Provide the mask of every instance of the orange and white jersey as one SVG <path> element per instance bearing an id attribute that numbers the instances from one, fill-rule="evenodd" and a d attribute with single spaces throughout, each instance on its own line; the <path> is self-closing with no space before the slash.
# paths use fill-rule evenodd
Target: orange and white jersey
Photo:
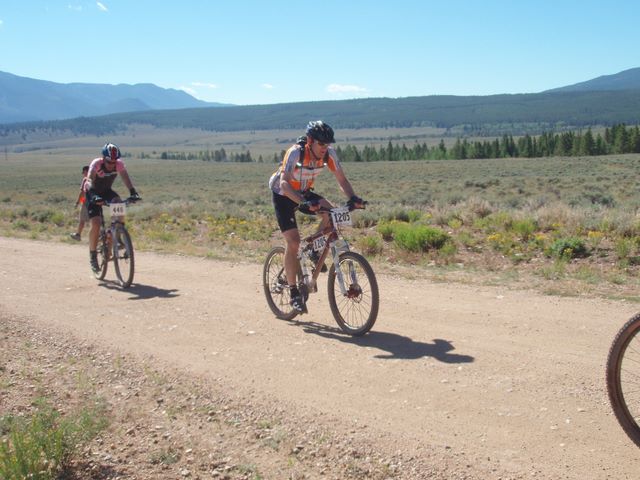
<path id="1" fill-rule="evenodd" d="M 302 193 L 312 188 L 315 179 L 322 171 L 325 165 L 333 172 L 342 169 L 338 156 L 333 147 L 328 147 L 325 160 L 319 159 L 314 161 L 308 145 L 304 147 L 294 143 L 286 152 L 279 168 L 270 178 L 269 182 L 269 186 L 274 193 L 282 194 L 280 190 L 280 183 L 283 172 L 287 172 L 291 173 L 292 180 L 289 182 L 295 190 Z"/>

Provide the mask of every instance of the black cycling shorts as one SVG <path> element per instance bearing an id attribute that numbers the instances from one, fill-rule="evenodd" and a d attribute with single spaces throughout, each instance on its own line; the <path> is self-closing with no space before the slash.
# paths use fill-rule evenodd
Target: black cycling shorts
<path id="1" fill-rule="evenodd" d="M 291 229 L 298 228 L 295 216 L 295 212 L 299 204 L 289 198 L 289 197 L 272 192 L 272 201 L 275 210 L 276 216 L 280 230 L 284 232 Z M 317 200 L 318 202 L 324 198 L 316 193 L 309 191 L 303 194 L 306 201 L 307 200 Z M 302 213 L 310 215 L 316 215 L 305 207 L 297 209 Z"/>
<path id="2" fill-rule="evenodd" d="M 120 196 L 113 190 L 110 189 L 104 192 L 97 192 L 90 189 L 87 193 L 86 198 L 87 207 L 89 218 L 96 217 L 102 215 L 102 206 L 94 204 L 94 198 L 96 195 L 109 202 Z"/>

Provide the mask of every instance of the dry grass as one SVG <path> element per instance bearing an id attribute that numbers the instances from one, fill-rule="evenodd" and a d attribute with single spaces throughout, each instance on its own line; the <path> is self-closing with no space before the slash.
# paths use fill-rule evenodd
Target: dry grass
<path id="1" fill-rule="evenodd" d="M 347 234 L 354 245 L 369 255 L 380 269 L 416 265 L 420 273 L 440 278 L 518 285 L 533 285 L 543 290 L 550 285 L 566 284 L 567 293 L 596 292 L 633 298 L 638 284 L 639 263 L 640 200 L 635 193 L 635 174 L 640 164 L 640 155 L 620 155 L 603 157 L 354 163 L 344 165 L 357 193 L 371 202 L 369 209 L 354 215 L 358 226 Z M 112 140 L 129 146 L 123 150 L 134 155 L 124 159 L 144 202 L 130 209 L 129 225 L 137 248 L 222 258 L 245 255 L 259 262 L 266 251 L 281 239 L 274 220 L 267 180 L 275 168 L 274 163 L 226 164 L 192 161 L 174 161 L 135 157 L 159 155 L 162 150 L 245 148 L 260 145 L 266 155 L 273 156 L 293 138 L 298 132 L 243 132 L 219 134 L 183 131 L 161 132 L 143 128 Z M 76 226 L 76 212 L 72 209 L 80 179 L 80 168 L 94 156 L 100 141 L 93 138 L 58 138 L 12 147 L 0 164 L 0 231 L 2 235 L 63 241 Z M 451 239 L 439 248 L 410 253 L 392 238 L 384 239 L 379 227 L 394 220 L 442 229 Z M 403 137 L 435 135 L 439 132 L 422 130 L 413 132 L 363 131 L 344 132 L 345 137 L 364 143 L 388 141 L 392 133 Z M 587 254 L 578 258 L 558 258 L 553 249 L 555 243 L 576 237 L 584 244 Z M 320 177 L 316 190 L 337 203 L 343 198 L 329 172 Z M 302 227 L 311 231 L 313 224 L 304 222 Z M 125 189 L 119 181 L 114 188 L 121 191 Z"/>

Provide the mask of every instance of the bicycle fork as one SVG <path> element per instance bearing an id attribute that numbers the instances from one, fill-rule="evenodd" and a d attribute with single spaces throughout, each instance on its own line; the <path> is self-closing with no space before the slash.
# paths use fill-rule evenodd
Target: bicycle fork
<path id="1" fill-rule="evenodd" d="M 346 297 L 350 290 L 346 287 L 343 273 L 340 267 L 340 254 L 349 251 L 349 244 L 344 240 L 340 239 L 330 243 L 331 252 L 333 260 L 336 277 L 341 293 Z M 348 261 L 349 275 L 351 284 L 356 284 L 356 274 L 352 263 Z"/>

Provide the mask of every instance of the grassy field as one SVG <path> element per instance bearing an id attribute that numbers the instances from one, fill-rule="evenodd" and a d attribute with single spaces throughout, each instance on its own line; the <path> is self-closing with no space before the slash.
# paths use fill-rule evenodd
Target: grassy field
<path id="1" fill-rule="evenodd" d="M 358 194 L 372 202 L 367 210 L 356 215 L 357 226 L 348 233 L 355 248 L 367 254 L 380 269 L 472 282 L 530 285 L 566 295 L 593 292 L 635 299 L 638 284 L 640 220 L 636 217 L 640 203 L 636 183 L 640 155 L 602 157 L 351 163 L 344 166 Z M 271 160 L 297 132 L 266 132 L 222 135 L 177 131 L 160 135 L 142 130 L 116 140 L 130 156 L 124 159 L 144 202 L 131 208 L 129 225 L 137 248 L 225 258 L 247 257 L 258 262 L 270 246 L 280 241 L 273 214 L 267 180 L 277 166 Z M 103 140 L 92 138 L 61 138 L 8 146 L 0 160 L 0 231 L 1 235 L 64 241 L 75 228 L 77 212 L 73 208 L 81 176 L 80 168 L 95 156 Z M 245 164 L 160 160 L 156 158 L 162 150 L 191 151 L 203 148 L 217 149 L 224 145 L 227 150 L 248 148 L 258 148 L 269 162 Z M 393 135 L 400 138 L 431 135 L 435 144 L 438 131 L 393 132 L 345 132 L 362 144 L 385 143 Z M 343 200 L 330 173 L 326 172 L 320 177 L 316 190 L 335 202 Z M 126 194 L 126 189 L 118 179 L 114 189 Z M 430 244 L 434 231 L 445 240 Z M 303 228 L 311 230 L 312 222 L 304 222 Z"/>

